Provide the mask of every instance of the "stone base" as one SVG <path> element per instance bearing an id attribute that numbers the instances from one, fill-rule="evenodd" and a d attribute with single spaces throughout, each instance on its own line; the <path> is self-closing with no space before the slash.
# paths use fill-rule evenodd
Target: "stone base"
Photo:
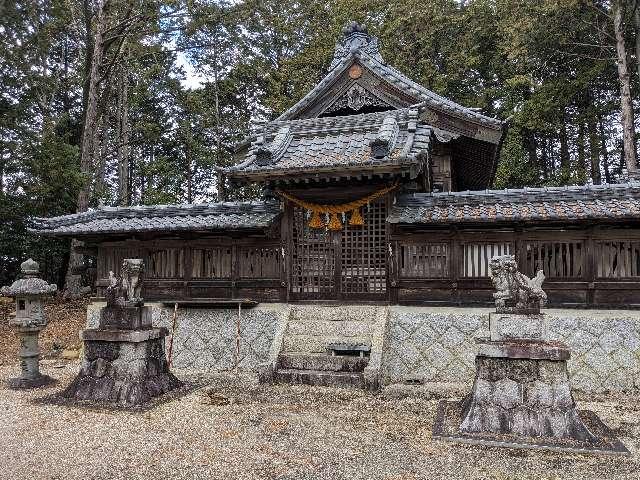
<path id="1" fill-rule="evenodd" d="M 585 417 L 579 414 L 571 391 L 566 364 L 570 354 L 569 348 L 560 343 L 523 341 L 497 342 L 479 340 L 480 352 L 476 357 L 476 375 L 472 390 L 463 401 L 454 405 L 441 405 L 441 412 L 436 426 L 440 437 L 460 441 L 500 446 L 519 446 L 523 448 L 544 448 L 583 451 L 600 451 L 602 450 L 629 453 L 592 413 L 591 422 L 585 422 Z"/>
<path id="2" fill-rule="evenodd" d="M 35 388 L 52 385 L 58 382 L 55 379 L 46 375 L 40 375 L 39 377 L 31 379 L 20 378 L 16 378 L 8 379 L 6 383 L 7 383 L 8 388 L 17 390 L 22 389 L 26 389 Z"/>
<path id="3" fill-rule="evenodd" d="M 99 316 L 99 328 L 104 330 L 109 329 L 138 330 L 147 329 L 152 327 L 152 308 L 149 306 L 108 306 L 101 308 Z"/>
<path id="4" fill-rule="evenodd" d="M 509 358 L 514 359 L 548 360 L 553 361 L 559 361 L 570 360 L 571 352 L 567 345 L 559 342 L 549 341 L 544 342 L 524 340 L 494 341 L 484 338 L 478 338 L 476 342 L 479 357 Z"/>
<path id="5" fill-rule="evenodd" d="M 630 452 L 617 438 L 613 432 L 598 417 L 594 412 L 582 410 L 577 412 L 581 421 L 593 435 L 596 440 L 587 442 L 562 438 L 540 437 L 531 437 L 519 435 L 515 435 L 484 433 L 465 433 L 460 430 L 462 419 L 461 414 L 463 407 L 460 402 L 441 400 L 439 404 L 431 437 L 436 440 L 467 444 L 521 449 L 544 450 L 573 453 L 629 456 Z"/>
<path id="6" fill-rule="evenodd" d="M 548 328 L 546 318 L 544 314 L 536 313 L 527 314 L 517 313 L 489 313 L 490 339 L 493 341 L 498 341 L 515 339 L 522 340 L 530 340 L 543 341 L 548 338 Z"/>
<path id="7" fill-rule="evenodd" d="M 564 438 L 585 441 L 595 441 L 594 437 L 582 423 L 577 415 L 575 402 L 571 392 L 566 365 L 566 361 L 492 357 L 477 355 L 476 360 L 476 376 L 472 390 L 463 403 L 462 422 L 459 429 L 465 433 L 478 433 L 511 434 L 536 437 Z"/>
<path id="8" fill-rule="evenodd" d="M 82 334 L 84 341 L 84 358 L 79 374 L 60 396 L 76 400 L 124 407 L 139 407 L 156 397 L 182 386 L 181 382 L 170 372 L 165 355 L 164 340 L 166 329 L 151 329 L 142 331 L 114 330 L 105 331 L 99 330 L 85 330 Z"/>

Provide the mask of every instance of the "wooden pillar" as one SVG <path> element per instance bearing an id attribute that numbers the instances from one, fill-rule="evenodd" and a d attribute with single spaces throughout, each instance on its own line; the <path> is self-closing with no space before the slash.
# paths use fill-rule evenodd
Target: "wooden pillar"
<path id="1" fill-rule="evenodd" d="M 289 238 L 289 213 L 285 205 L 283 214 L 280 223 L 280 240 L 279 245 L 278 260 L 280 284 L 280 292 L 279 297 L 281 302 L 289 302 L 288 293 L 288 276 L 289 266 L 288 268 L 290 253 L 288 242 Z"/>
<path id="2" fill-rule="evenodd" d="M 282 226 L 282 243 L 285 249 L 284 278 L 283 288 L 285 289 L 284 298 L 288 304 L 291 300 L 292 272 L 293 238 L 293 207 L 289 202 L 285 201 L 284 204 L 284 212 Z"/>
<path id="3" fill-rule="evenodd" d="M 231 248 L 232 249 L 231 278 L 231 298 L 237 298 L 237 288 L 239 255 L 239 250 L 236 244 L 233 244 Z"/>
<path id="4" fill-rule="evenodd" d="M 192 276 L 193 269 L 192 264 L 193 253 L 192 252 L 192 247 L 190 243 L 187 243 L 183 250 L 184 260 L 184 269 L 183 294 L 184 298 L 190 298 L 190 284 Z"/>
<path id="5" fill-rule="evenodd" d="M 587 306 L 593 306 L 595 303 L 595 294 L 596 260 L 597 262 L 595 251 L 594 230 L 592 226 L 587 232 L 587 238 L 585 241 L 586 254 L 583 258 L 584 264 L 583 266 L 584 270 L 584 278 L 587 282 L 586 301 Z"/>
<path id="6" fill-rule="evenodd" d="M 461 240 L 458 230 L 454 228 L 452 237 L 450 243 L 450 253 L 449 257 L 450 273 L 449 271 L 452 293 L 452 299 L 457 305 L 461 304 L 459 289 L 459 279 L 461 262 L 461 258 L 463 253 Z"/>

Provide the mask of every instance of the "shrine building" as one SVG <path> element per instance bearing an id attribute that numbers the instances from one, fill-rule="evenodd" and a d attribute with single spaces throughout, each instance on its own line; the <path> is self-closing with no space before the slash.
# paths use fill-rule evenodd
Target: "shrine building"
<path id="1" fill-rule="evenodd" d="M 428 90 L 383 61 L 377 39 L 357 24 L 351 24 L 337 43 L 328 74 L 306 95 L 275 120 L 259 126 L 235 148 L 235 165 L 222 171 L 232 186 L 259 185 L 263 195 L 256 201 L 101 208 L 81 213 L 33 221 L 33 230 L 40 234 L 81 240 L 84 253 L 97 257 L 97 297 L 103 296 L 110 270 L 117 274 L 124 258 L 143 258 L 146 264 L 145 299 L 167 302 L 179 301 L 205 304 L 238 299 L 283 303 L 318 302 L 417 305 L 489 305 L 493 303 L 488 265 L 493 255 L 515 254 L 521 271 L 532 277 L 541 268 L 547 278 L 544 286 L 551 306 L 590 307 L 638 306 L 640 302 L 640 184 L 600 185 L 491 190 L 507 125 Z"/>

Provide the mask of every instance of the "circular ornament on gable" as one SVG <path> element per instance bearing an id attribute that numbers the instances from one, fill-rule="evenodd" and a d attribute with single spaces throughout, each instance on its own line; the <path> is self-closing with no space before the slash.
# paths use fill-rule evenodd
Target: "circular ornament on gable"
<path id="1" fill-rule="evenodd" d="M 348 74 L 350 78 L 355 80 L 356 79 L 360 78 L 362 75 L 363 71 L 362 67 L 358 64 L 357 63 L 352 65 L 349 69 Z"/>

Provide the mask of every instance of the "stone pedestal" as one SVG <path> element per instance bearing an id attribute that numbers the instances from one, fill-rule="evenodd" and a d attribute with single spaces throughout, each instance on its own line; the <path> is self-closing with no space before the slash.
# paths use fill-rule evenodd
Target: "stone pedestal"
<path id="1" fill-rule="evenodd" d="M 558 342 L 516 339 L 496 341 L 489 339 L 479 339 L 476 360 L 476 375 L 471 392 L 460 402 L 441 401 L 433 434 L 434 438 L 459 442 L 499 446 L 593 453 L 628 454 L 628 450 L 620 443 L 612 432 L 591 412 L 578 411 L 572 395 L 567 368 L 570 352 L 567 346 Z M 496 329 L 502 336 L 512 328 Z M 524 333 L 534 333 L 540 330 L 532 329 Z"/>
<path id="2" fill-rule="evenodd" d="M 89 329 L 82 332 L 81 337 L 84 342 L 84 356 L 81 369 L 78 375 L 62 394 L 63 397 L 84 401 L 113 404 L 124 407 L 138 407 L 159 396 L 181 386 L 181 382 L 170 372 L 165 354 L 165 338 L 169 332 L 164 328 L 151 328 L 144 330 L 115 330 Z"/>
<path id="3" fill-rule="evenodd" d="M 571 355 L 567 346 L 557 343 L 516 341 L 508 342 L 496 342 L 484 340 L 478 342 L 480 347 L 476 360 L 476 375 L 473 388 L 462 404 L 462 422 L 459 430 L 464 433 L 487 433 L 517 435 L 528 437 L 547 437 L 576 440 L 596 443 L 597 439 L 587 428 L 579 417 L 570 387 L 566 362 Z"/>
<path id="4" fill-rule="evenodd" d="M 490 313 L 489 325 L 490 323 L 490 338 L 492 341 L 513 340 L 535 340 L 544 341 L 548 336 L 548 330 L 547 321 L 545 315 L 541 313 L 518 314 L 512 313 L 495 313 Z"/>
<path id="5" fill-rule="evenodd" d="M 114 329 L 139 330 L 151 328 L 152 324 L 152 309 L 148 306 L 106 306 L 101 309 L 99 319 L 99 329 Z"/>
<path id="6" fill-rule="evenodd" d="M 55 383 L 54 379 L 40 373 L 39 367 L 40 351 L 38 341 L 39 335 L 44 326 L 17 326 L 16 333 L 19 339 L 20 347 L 18 355 L 20 359 L 21 373 L 20 377 L 14 378 L 7 381 L 8 386 L 13 389 L 32 388 Z"/>

